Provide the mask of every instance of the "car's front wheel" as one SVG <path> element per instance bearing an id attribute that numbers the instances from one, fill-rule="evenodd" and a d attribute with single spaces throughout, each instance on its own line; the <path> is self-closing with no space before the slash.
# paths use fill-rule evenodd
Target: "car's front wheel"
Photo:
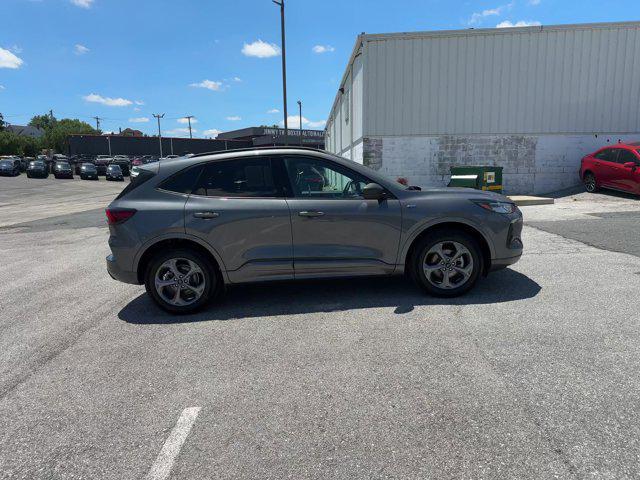
<path id="1" fill-rule="evenodd" d="M 151 259 L 146 272 L 145 285 L 147 292 L 161 308 L 171 313 L 180 314 L 186 314 L 194 312 L 205 306 L 215 295 L 221 287 L 218 277 L 209 260 L 197 252 L 189 249 L 180 249 L 169 252 L 161 252 Z"/>
<path id="2" fill-rule="evenodd" d="M 412 257 L 411 273 L 418 285 L 434 296 L 447 297 L 453 297 L 461 295 L 469 291 L 476 283 L 482 271 L 482 254 L 476 241 L 470 236 L 463 232 L 453 231 L 449 233 L 445 231 L 438 231 L 423 238 L 414 250 Z"/>

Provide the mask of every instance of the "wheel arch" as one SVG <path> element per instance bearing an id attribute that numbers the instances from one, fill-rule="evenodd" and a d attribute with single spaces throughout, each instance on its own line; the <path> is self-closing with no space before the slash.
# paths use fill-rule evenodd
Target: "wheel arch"
<path id="1" fill-rule="evenodd" d="M 144 275 L 149 262 L 157 252 L 167 248 L 186 248 L 194 250 L 206 257 L 211 263 L 216 273 L 225 284 L 229 283 L 224 264 L 218 253 L 207 244 L 196 238 L 187 236 L 171 236 L 167 237 L 157 238 L 150 242 L 141 249 L 135 260 L 134 265 L 138 280 L 141 284 L 144 283 Z"/>
<path id="2" fill-rule="evenodd" d="M 405 273 L 410 271 L 410 262 L 416 247 L 424 237 L 437 231 L 443 230 L 448 231 L 455 230 L 463 232 L 471 236 L 479 244 L 483 260 L 483 274 L 487 275 L 491 267 L 491 260 L 493 257 L 493 252 L 492 245 L 482 231 L 474 226 L 462 221 L 454 220 L 452 221 L 444 221 L 428 225 L 423 228 L 412 237 L 403 251 L 401 261 L 404 266 Z"/>

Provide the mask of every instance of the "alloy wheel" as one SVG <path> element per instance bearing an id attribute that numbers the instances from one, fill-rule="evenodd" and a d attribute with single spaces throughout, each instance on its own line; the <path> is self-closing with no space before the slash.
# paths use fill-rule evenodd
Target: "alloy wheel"
<path id="1" fill-rule="evenodd" d="M 424 257 L 423 270 L 426 278 L 429 283 L 438 288 L 450 290 L 460 287 L 466 283 L 472 276 L 474 269 L 474 264 L 473 257 L 469 249 L 459 242 L 451 241 L 441 241 L 432 246 Z"/>
<path id="2" fill-rule="evenodd" d="M 205 290 L 206 285 L 206 281 L 204 273 L 201 267 L 192 260 L 184 258 L 173 258 L 163 262 L 156 271 L 154 282 L 156 291 L 161 298 L 170 305 L 179 307 L 190 305 L 198 301 L 202 296 Z"/>

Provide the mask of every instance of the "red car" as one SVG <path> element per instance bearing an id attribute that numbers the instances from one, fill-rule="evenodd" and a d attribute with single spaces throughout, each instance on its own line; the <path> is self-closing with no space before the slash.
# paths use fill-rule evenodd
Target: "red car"
<path id="1" fill-rule="evenodd" d="M 600 188 L 613 189 L 636 194 L 640 194 L 640 142 L 625 144 L 621 143 L 599 149 L 595 152 L 584 157 L 581 162 L 580 176 L 588 192 L 595 192 Z"/>

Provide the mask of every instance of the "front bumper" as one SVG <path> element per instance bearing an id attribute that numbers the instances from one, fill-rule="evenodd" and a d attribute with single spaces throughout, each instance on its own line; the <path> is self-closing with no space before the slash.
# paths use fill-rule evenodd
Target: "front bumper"
<path id="1" fill-rule="evenodd" d="M 137 272 L 126 271 L 122 269 L 118 266 L 113 254 L 106 257 L 107 270 L 110 276 L 115 280 L 125 283 L 133 284 L 137 285 L 141 283 L 138 281 Z"/>

